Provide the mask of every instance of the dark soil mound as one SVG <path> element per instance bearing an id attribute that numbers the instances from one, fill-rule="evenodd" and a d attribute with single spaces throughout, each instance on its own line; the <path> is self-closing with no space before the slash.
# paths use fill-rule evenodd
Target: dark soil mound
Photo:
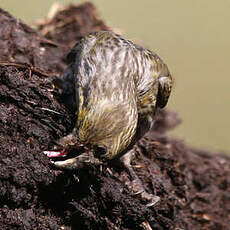
<path id="1" fill-rule="evenodd" d="M 147 207 L 136 197 L 131 195 L 124 182 L 127 177 L 126 172 L 121 169 L 113 168 L 105 169 L 101 171 L 96 168 L 84 168 L 75 173 L 56 171 L 52 169 L 46 156 L 42 154 L 43 150 L 51 149 L 54 141 L 70 132 L 74 124 L 74 114 L 69 111 L 60 100 L 58 92 L 54 94 L 47 80 L 51 76 L 62 73 L 65 67 L 65 55 L 80 36 L 96 30 L 109 29 L 95 13 L 95 8 L 89 3 L 78 6 L 70 6 L 63 9 L 52 19 L 40 25 L 40 31 L 35 30 L 14 18 L 4 11 L 0 9 L 0 157 L 0 229 L 104 229 L 142 229 L 146 230 L 155 229 L 181 229 L 198 230 L 203 229 L 212 230 L 230 229 L 230 159 L 225 156 L 211 154 L 202 150 L 195 150 L 185 145 L 183 141 L 174 139 L 167 136 L 167 130 L 174 127 L 180 122 L 178 117 L 175 113 L 164 111 L 159 112 L 155 130 L 150 133 L 135 146 L 136 154 L 133 164 L 147 191 L 157 195 L 161 197 L 161 201 L 154 207 Z"/>

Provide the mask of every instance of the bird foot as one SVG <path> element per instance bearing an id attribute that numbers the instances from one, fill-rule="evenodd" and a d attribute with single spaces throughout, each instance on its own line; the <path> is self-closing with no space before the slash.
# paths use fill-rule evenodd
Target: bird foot
<path id="1" fill-rule="evenodd" d="M 127 184 L 129 189 L 132 193 L 135 196 L 140 197 L 141 201 L 148 207 L 154 206 L 156 203 L 160 201 L 160 197 L 158 196 L 156 196 L 145 191 L 145 190 L 140 180 L 138 179 L 134 179 Z"/>

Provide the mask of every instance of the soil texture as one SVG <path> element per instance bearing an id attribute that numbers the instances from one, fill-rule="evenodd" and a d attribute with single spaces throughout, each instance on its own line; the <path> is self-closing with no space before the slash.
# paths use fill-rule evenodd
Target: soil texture
<path id="1" fill-rule="evenodd" d="M 60 93 L 53 90 L 49 82 L 50 77 L 62 74 L 66 66 L 66 55 L 79 38 L 93 31 L 110 29 L 97 14 L 94 6 L 90 3 L 84 3 L 80 5 L 70 5 L 58 10 L 53 18 L 45 20 L 35 29 L 15 18 L 3 10 L 0 10 L 0 181 L 0 229 L 6 230 L 41 229 L 70 230 L 68 229 L 135 230 L 226 230 L 230 229 L 230 158 L 220 154 L 212 154 L 207 151 L 194 149 L 186 145 L 183 141 L 168 136 L 167 131 L 176 127 L 181 121 L 176 113 L 165 110 L 158 112 L 155 129 L 135 145 L 136 156 L 132 164 L 147 191 L 162 198 L 155 206 L 146 207 L 138 197 L 130 193 L 125 182 L 128 178 L 127 173 L 121 168 L 114 167 L 104 168 L 84 168 L 76 172 L 66 172 L 53 170 L 48 159 L 41 151 L 53 149 L 54 141 L 70 132 L 74 126 L 75 120 L 74 113 L 64 104 Z"/>

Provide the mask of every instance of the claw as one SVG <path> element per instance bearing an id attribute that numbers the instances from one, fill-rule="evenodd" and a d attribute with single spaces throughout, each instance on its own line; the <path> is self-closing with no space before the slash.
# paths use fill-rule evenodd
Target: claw
<path id="1" fill-rule="evenodd" d="M 139 197 L 143 202 L 148 207 L 154 206 L 156 203 L 160 201 L 160 197 L 158 196 L 156 196 L 145 191 L 145 190 L 141 182 L 137 177 L 136 179 L 132 181 L 127 184 L 129 189 L 132 193 L 132 195 Z"/>
<path id="2" fill-rule="evenodd" d="M 142 193 L 141 196 L 144 201 L 145 197 L 149 203 L 146 204 L 147 207 L 149 207 L 153 206 L 160 201 L 160 198 L 161 197 L 150 194 L 146 193 L 148 194 Z"/>

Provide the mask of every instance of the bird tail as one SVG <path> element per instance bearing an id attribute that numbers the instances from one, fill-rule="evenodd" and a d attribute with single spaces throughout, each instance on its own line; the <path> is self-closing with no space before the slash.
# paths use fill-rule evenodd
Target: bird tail
<path id="1" fill-rule="evenodd" d="M 170 74 L 167 76 L 160 76 L 159 79 L 159 83 L 157 99 L 157 107 L 158 107 L 162 108 L 166 106 L 167 103 L 171 92 L 172 86 L 172 78 Z"/>

